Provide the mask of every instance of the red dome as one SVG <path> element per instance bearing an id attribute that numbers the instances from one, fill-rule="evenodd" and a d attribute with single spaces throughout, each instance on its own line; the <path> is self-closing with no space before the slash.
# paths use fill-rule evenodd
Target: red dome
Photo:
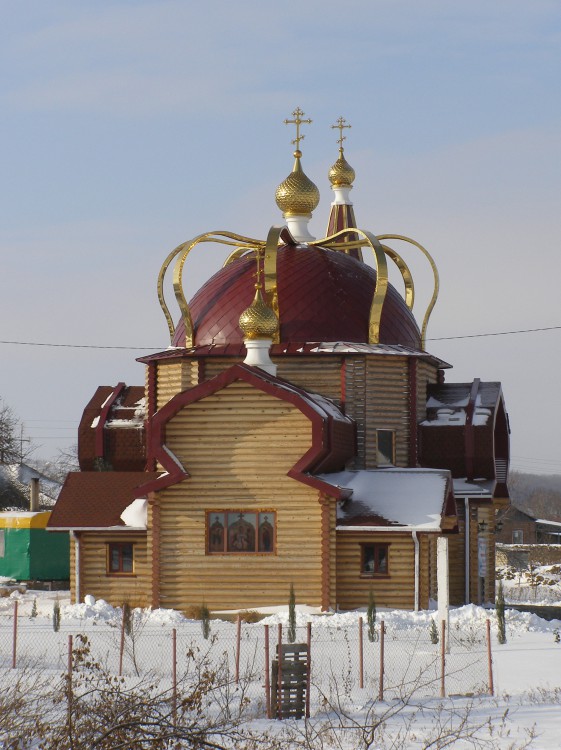
<path id="1" fill-rule="evenodd" d="M 277 259 L 277 280 L 281 343 L 332 342 L 336 341 L 367 343 L 369 317 L 376 275 L 371 267 L 346 254 L 321 248 L 303 247 L 288 245 L 279 249 Z M 197 292 L 189 304 L 194 328 L 195 346 L 237 344 L 243 343 L 243 335 L 238 325 L 239 316 L 251 304 L 255 289 L 255 261 L 252 256 L 235 261 L 219 271 Z M 416 349 L 420 349 L 420 332 L 413 316 L 396 290 L 390 284 L 381 315 L 380 344 L 399 344 Z M 174 339 L 174 345 L 184 346 L 184 326 L 180 321 Z"/>

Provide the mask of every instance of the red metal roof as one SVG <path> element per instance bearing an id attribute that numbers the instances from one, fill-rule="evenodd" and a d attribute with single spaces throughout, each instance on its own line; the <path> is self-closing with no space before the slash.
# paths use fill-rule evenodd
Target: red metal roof
<path id="1" fill-rule="evenodd" d="M 158 474 L 154 472 L 91 471 L 93 472 L 75 472 L 69 473 L 50 517 L 48 528 L 96 528 L 118 526 L 126 528 L 120 518 L 121 513 L 139 495 L 135 492 L 140 486 L 157 478 Z"/>
<path id="2" fill-rule="evenodd" d="M 279 249 L 277 259 L 277 278 L 281 342 L 299 343 L 325 341 L 368 342 L 368 325 L 376 274 L 371 267 L 343 253 L 321 248 L 288 245 Z M 252 303 L 255 287 L 255 261 L 251 256 L 234 261 L 214 275 L 195 295 L 189 304 L 195 332 L 195 346 L 242 344 L 243 335 L 238 325 L 239 316 Z M 399 344 L 416 349 L 420 349 L 420 334 L 414 317 L 397 291 L 390 284 L 381 316 L 380 343 Z M 184 326 L 179 322 L 173 344 L 184 345 Z"/>
<path id="3" fill-rule="evenodd" d="M 145 431 L 142 417 L 134 418 L 137 404 L 144 396 L 144 386 L 127 386 L 123 383 L 116 387 L 106 386 L 99 386 L 89 403 L 85 407 L 78 431 L 78 450 L 79 464 L 82 471 L 96 471 L 96 459 L 103 458 L 106 464 L 114 470 L 130 472 L 143 470 L 146 462 L 145 441 Z M 119 429 L 111 429 L 114 424 L 119 424 Z"/>

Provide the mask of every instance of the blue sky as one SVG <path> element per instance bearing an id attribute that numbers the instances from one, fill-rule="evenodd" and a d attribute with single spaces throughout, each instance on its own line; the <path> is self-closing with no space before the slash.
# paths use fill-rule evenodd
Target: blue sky
<path id="1" fill-rule="evenodd" d="M 429 248 L 441 272 L 441 295 L 431 321 L 429 339 L 561 325 L 559 293 L 561 218 L 561 7 L 558 2 L 392 0 L 239 2 L 23 0 L 0 3 L 0 170 L 1 340 L 144 347 L 138 351 L 52 348 L 1 344 L 0 396 L 17 411 L 45 457 L 71 441 L 83 408 L 98 384 L 143 383 L 143 370 L 134 357 L 168 345 L 167 328 L 154 291 L 158 270 L 166 254 L 180 242 L 207 230 L 225 229 L 260 237 L 281 218 L 274 201 L 274 188 L 291 171 L 292 131 L 282 123 L 298 105 L 313 119 L 302 145 L 304 170 L 318 185 L 322 198 L 310 226 L 317 237 L 324 234 L 331 197 L 326 172 L 337 156 L 336 133 L 330 127 L 341 114 L 352 124 L 344 146 L 357 175 L 352 196 L 359 225 L 376 233 L 397 232 L 414 237 Z M 561 368 L 561 330 L 508 336 L 429 342 L 428 349 L 454 365 L 448 380 L 501 379 L 511 420 L 514 468 L 561 472 L 558 434 L 561 415 L 558 375 Z M 189 261 L 188 288 L 194 290 L 218 268 L 220 255 L 209 250 Z M 429 289 L 424 267 L 415 267 L 421 305 Z"/>

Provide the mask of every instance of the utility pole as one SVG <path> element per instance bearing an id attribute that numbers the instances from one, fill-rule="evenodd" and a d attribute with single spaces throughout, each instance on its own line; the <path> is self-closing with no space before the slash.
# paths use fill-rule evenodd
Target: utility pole
<path id="1" fill-rule="evenodd" d="M 22 422 L 20 425 L 20 436 L 19 440 L 20 444 L 20 460 L 19 462 L 21 466 L 23 463 L 23 446 L 24 442 L 30 443 L 31 442 L 30 438 L 24 438 L 23 434 L 24 432 L 24 425 Z"/>

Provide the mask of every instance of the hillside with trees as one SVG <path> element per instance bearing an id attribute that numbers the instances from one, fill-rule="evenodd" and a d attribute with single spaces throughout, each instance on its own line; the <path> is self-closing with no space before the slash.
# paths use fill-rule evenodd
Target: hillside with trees
<path id="1" fill-rule="evenodd" d="M 512 503 L 519 509 L 536 518 L 551 520 L 561 522 L 561 475 L 550 475 L 530 474 L 512 471 L 509 475 L 508 484 Z"/>

